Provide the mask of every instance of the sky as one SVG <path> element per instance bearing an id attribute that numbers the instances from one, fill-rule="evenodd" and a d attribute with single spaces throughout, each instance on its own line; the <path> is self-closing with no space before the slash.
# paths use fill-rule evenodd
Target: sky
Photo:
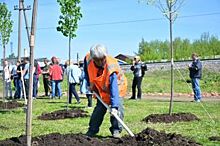
<path id="1" fill-rule="evenodd" d="M 137 0 L 81 0 L 81 11 L 83 16 L 76 31 L 77 37 L 72 39 L 72 50 L 71 55 L 73 60 L 76 60 L 77 54 L 78 53 L 80 59 L 83 59 L 85 55 L 89 50 L 92 45 L 100 43 L 106 46 L 110 55 L 115 56 L 119 54 L 134 55 L 138 52 L 139 42 L 143 39 L 146 41 L 159 40 L 163 41 L 169 39 L 169 24 L 168 19 L 165 18 L 159 9 L 152 5 L 148 5 L 142 0 L 140 2 Z M 183 5 L 178 11 L 178 16 L 173 25 L 173 37 L 187 38 L 191 40 L 199 39 L 202 33 L 207 32 L 220 38 L 220 0 L 185 0 Z M 50 59 L 52 56 L 56 56 L 64 60 L 68 58 L 68 38 L 64 37 L 61 32 L 56 32 L 57 23 L 59 19 L 60 12 L 58 3 L 54 0 L 38 0 L 37 28 L 36 35 L 34 55 L 37 58 L 46 57 Z M 18 38 L 18 11 L 13 9 L 15 5 L 18 5 L 18 0 L 0 0 L 0 2 L 6 3 L 8 8 L 12 12 L 13 30 L 8 45 L 6 45 L 6 57 L 13 52 L 17 56 Z M 24 47 L 29 51 L 28 43 L 23 14 L 22 16 L 22 26 L 21 49 L 21 56 L 24 56 Z M 27 13 L 29 26 L 31 25 L 31 17 L 32 9 L 25 12 Z M 33 8 L 33 0 L 24 0 L 25 7 L 29 5 Z M 1 51 L 0 58 L 2 58 L 3 51 Z"/>

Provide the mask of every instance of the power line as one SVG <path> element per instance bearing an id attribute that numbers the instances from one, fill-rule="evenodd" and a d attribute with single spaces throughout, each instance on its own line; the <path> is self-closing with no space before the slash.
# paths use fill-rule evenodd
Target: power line
<path id="1" fill-rule="evenodd" d="M 215 15 L 219 15 L 220 13 L 220 12 L 212 12 L 214 13 L 209 13 L 197 14 L 186 16 L 181 16 L 178 18 L 184 18 L 195 17 L 208 16 Z"/>
<path id="2" fill-rule="evenodd" d="M 148 22 L 155 21 L 164 20 L 164 17 L 160 17 L 162 18 L 158 18 L 142 19 L 133 20 L 121 21 L 105 22 L 101 23 L 97 23 L 85 24 L 79 25 L 79 27 L 86 27 L 99 26 L 110 25 L 125 24 L 131 23 L 144 22 Z M 201 17 L 205 16 L 220 15 L 220 12 L 213 12 L 211 13 L 204 13 L 191 15 L 181 16 L 177 17 L 180 19 L 188 18 Z M 36 29 L 38 30 L 43 30 L 56 29 L 56 27 L 42 27 L 40 28 Z"/>

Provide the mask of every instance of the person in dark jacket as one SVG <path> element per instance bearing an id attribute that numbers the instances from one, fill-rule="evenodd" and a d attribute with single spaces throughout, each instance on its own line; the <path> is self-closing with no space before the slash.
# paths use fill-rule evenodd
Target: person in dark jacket
<path id="1" fill-rule="evenodd" d="M 43 80 L 45 95 L 45 96 L 49 96 L 50 92 L 50 84 L 49 75 L 49 71 L 50 65 L 47 63 L 50 62 L 46 59 L 45 58 L 44 63 L 45 64 L 42 70 Z"/>
<path id="2" fill-rule="evenodd" d="M 189 64 L 190 77 L 191 79 L 192 87 L 194 94 L 194 101 L 199 102 L 201 101 L 201 91 L 199 82 L 202 76 L 202 64 L 200 60 L 199 61 L 198 57 L 196 53 L 193 53 L 191 57 L 192 57 L 192 61 L 193 60 L 191 64 Z"/>
<path id="3" fill-rule="evenodd" d="M 130 99 L 141 99 L 142 94 L 141 85 L 143 77 L 142 67 L 142 63 L 139 56 L 135 56 L 134 61 L 133 59 L 133 64 L 130 69 L 131 69 L 132 72 L 133 70 L 134 79 L 133 77 L 132 88 L 132 95 Z M 137 98 L 136 95 L 136 87 L 138 91 L 137 94 Z"/>

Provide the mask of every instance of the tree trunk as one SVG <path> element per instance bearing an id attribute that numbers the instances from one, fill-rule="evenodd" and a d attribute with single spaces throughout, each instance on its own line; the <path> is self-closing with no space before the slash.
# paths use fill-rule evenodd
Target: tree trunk
<path id="1" fill-rule="evenodd" d="M 170 101 L 169 112 L 170 116 L 172 114 L 173 106 L 173 102 L 174 86 L 174 74 L 173 67 L 174 63 L 173 58 L 173 47 L 172 32 L 172 18 L 173 20 L 172 15 L 172 7 L 170 3 L 169 10 L 169 22 L 170 26 L 169 24 L 170 30 L 170 41 L 171 57 L 171 94 Z"/>
<path id="2" fill-rule="evenodd" d="M 68 86 L 67 95 L 67 105 L 66 110 L 68 110 L 69 102 L 69 97 L 70 99 L 69 94 L 70 93 L 69 86 L 70 88 L 69 79 L 69 74 L 68 76 L 69 72 L 68 70 L 67 75 L 67 82 Z M 70 68 L 71 58 L 71 38 L 69 34 L 69 66 Z"/>
<path id="3" fill-rule="evenodd" d="M 5 71 L 4 70 L 5 66 L 4 62 L 6 58 L 6 51 L 5 44 L 3 44 L 3 102 L 5 102 Z"/>

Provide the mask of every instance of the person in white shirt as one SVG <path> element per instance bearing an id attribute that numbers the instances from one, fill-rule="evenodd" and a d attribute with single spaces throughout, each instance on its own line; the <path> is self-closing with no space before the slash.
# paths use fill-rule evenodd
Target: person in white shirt
<path id="1" fill-rule="evenodd" d="M 78 94 L 75 88 L 76 85 L 80 83 L 79 79 L 81 75 L 81 71 L 79 67 L 76 65 L 74 65 L 72 61 L 67 60 L 65 63 L 66 67 L 67 66 L 66 70 L 66 74 L 68 78 L 69 84 L 69 104 L 73 103 L 72 102 L 72 94 L 74 95 L 76 99 L 78 104 L 81 102 Z"/>
<path id="2" fill-rule="evenodd" d="M 11 80 L 11 73 L 8 61 L 6 59 L 4 62 L 4 72 L 3 76 L 4 74 L 5 89 L 5 95 L 7 99 L 8 97 L 8 92 L 10 94 L 9 98 L 12 99 L 12 95 Z"/>

